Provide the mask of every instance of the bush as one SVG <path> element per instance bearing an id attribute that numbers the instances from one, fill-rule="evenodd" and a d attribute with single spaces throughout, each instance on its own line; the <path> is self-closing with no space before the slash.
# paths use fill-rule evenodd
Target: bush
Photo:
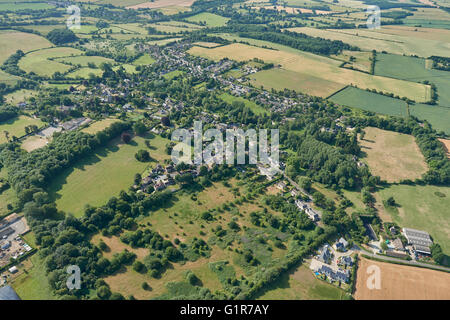
<path id="1" fill-rule="evenodd" d="M 150 161 L 151 158 L 149 152 L 145 150 L 140 150 L 135 154 L 135 158 L 139 161 L 142 162 L 146 162 Z"/>

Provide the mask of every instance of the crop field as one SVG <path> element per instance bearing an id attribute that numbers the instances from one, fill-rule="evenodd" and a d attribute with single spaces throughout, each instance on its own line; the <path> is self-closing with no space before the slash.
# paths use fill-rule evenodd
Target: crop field
<path id="1" fill-rule="evenodd" d="M 70 212 L 79 217 L 83 215 L 84 205 L 89 204 L 95 206 L 103 205 L 111 197 L 118 194 L 122 190 L 127 190 L 133 183 L 134 174 L 143 172 L 150 165 L 154 164 L 154 162 L 146 163 L 140 162 L 135 159 L 135 154 L 138 150 L 147 148 L 142 137 L 135 137 L 130 144 L 122 144 L 119 139 L 113 140 L 108 146 L 100 149 L 97 153 L 78 163 L 72 168 L 66 170 L 54 179 L 50 187 L 50 194 L 55 198 L 58 209 L 62 210 L 66 212 Z M 170 157 L 164 153 L 165 144 L 169 141 L 159 137 L 150 138 L 150 143 L 154 148 L 149 151 L 152 158 L 160 160 Z"/>
<path id="2" fill-rule="evenodd" d="M 415 141 L 413 136 L 379 129 L 371 127 L 364 128 L 365 134 L 365 138 L 359 140 L 362 152 L 366 154 L 365 158 L 373 175 L 376 175 L 389 182 L 398 182 L 404 179 L 414 180 L 421 177 L 428 169 L 426 164 L 425 159 Z"/>
<path id="3" fill-rule="evenodd" d="M 227 93 L 222 93 L 219 97 L 226 102 L 231 104 L 235 101 L 242 102 L 246 105 L 245 106 L 252 110 L 253 114 L 259 115 L 268 112 L 264 108 L 258 105 L 254 102 L 241 97 L 236 97 L 232 95 Z"/>
<path id="4" fill-rule="evenodd" d="M 22 137 L 25 133 L 25 127 L 29 125 L 36 125 L 40 127 L 44 124 L 41 120 L 22 115 L 20 116 L 6 121 L 1 123 L 0 124 L 0 144 L 6 142 L 6 138 L 4 133 L 6 130 L 9 134 L 10 139 L 14 136 L 18 138 Z"/>
<path id="5" fill-rule="evenodd" d="M 206 12 L 204 12 L 187 18 L 188 21 L 193 22 L 204 22 L 206 26 L 211 27 L 218 27 L 226 25 L 230 18 L 223 17 L 218 15 Z"/>
<path id="6" fill-rule="evenodd" d="M 144 2 L 143 4 L 141 0 L 139 4 L 133 5 L 128 5 L 127 8 L 132 9 L 146 8 L 155 9 L 169 7 L 177 6 L 184 7 L 189 7 L 193 4 L 194 0 L 156 0 L 152 2 Z M 104 1 L 117 1 L 115 0 L 101 0 Z"/>
<path id="7" fill-rule="evenodd" d="M 22 50 L 24 52 L 45 48 L 51 47 L 52 45 L 48 40 L 40 36 L 32 34 L 9 30 L 0 30 L 0 63 L 3 63 L 7 58 L 13 54 L 18 50 Z"/>
<path id="8" fill-rule="evenodd" d="M 332 29 L 317 29 L 308 27 L 294 28 L 288 30 L 303 33 L 312 36 L 333 40 L 340 40 L 344 42 L 358 47 L 364 50 L 370 50 L 384 51 L 397 54 L 405 54 L 409 55 L 413 54 L 424 57 L 428 57 L 432 55 L 442 56 L 446 56 L 450 48 L 450 30 L 441 30 L 421 28 L 394 26 L 385 26 L 378 30 L 344 29 L 346 30 Z"/>
<path id="9" fill-rule="evenodd" d="M 259 300 L 342 300 L 345 296 L 345 292 L 333 285 L 327 283 L 314 277 L 313 273 L 307 266 L 303 265 L 291 271 L 282 274 L 279 279 L 267 286 L 260 294 L 257 298 Z"/>
<path id="10" fill-rule="evenodd" d="M 355 296 L 355 300 L 446 300 L 450 299 L 450 292 L 448 289 L 450 285 L 450 278 L 448 273 L 444 272 L 427 269 L 375 261 L 361 258 L 358 269 Z M 367 282 L 371 280 L 369 277 L 374 272 L 368 268 L 371 266 L 376 266 L 380 268 L 381 285 L 381 289 L 369 289 Z"/>
<path id="11" fill-rule="evenodd" d="M 198 47 L 194 47 L 189 50 L 189 53 L 217 60 L 228 58 L 239 61 L 245 61 L 257 58 L 280 65 L 284 69 L 302 74 L 306 76 L 312 76 L 334 82 L 343 86 L 353 83 L 362 88 L 372 88 L 412 98 L 417 101 L 424 102 L 429 90 L 429 86 L 411 82 L 383 77 L 376 76 L 338 67 L 339 61 L 311 54 L 307 54 L 297 51 L 297 53 L 285 51 L 268 49 L 237 43 L 210 49 Z"/>
<path id="12" fill-rule="evenodd" d="M 371 59 L 372 53 L 368 52 L 361 51 L 363 52 L 349 51 L 345 50 L 340 54 L 331 56 L 331 57 L 343 62 L 346 62 L 345 67 L 348 68 L 353 68 L 362 71 L 366 72 L 370 72 L 371 64 L 370 57 Z"/>
<path id="13" fill-rule="evenodd" d="M 406 103 L 402 100 L 389 97 L 352 87 L 348 87 L 330 97 L 330 100 L 336 103 L 350 107 L 354 107 L 368 111 L 395 116 L 406 116 L 407 114 Z"/>
<path id="14" fill-rule="evenodd" d="M 446 89 L 450 87 L 450 72 L 426 68 L 426 60 L 421 58 L 400 56 L 401 55 L 383 54 L 377 54 L 377 61 L 375 65 L 375 74 L 377 75 L 412 81 L 417 82 L 427 80 L 436 85 L 438 94 L 438 105 L 450 108 L 450 92 Z"/>
<path id="15" fill-rule="evenodd" d="M 393 185 L 378 192 L 381 200 L 385 202 L 391 195 L 400 206 L 391 210 L 386 210 L 391 217 L 393 221 L 402 226 L 427 231 L 435 241 L 439 243 L 446 254 L 450 254 L 450 222 L 448 218 L 448 209 L 450 206 L 450 187 L 426 186 Z"/>

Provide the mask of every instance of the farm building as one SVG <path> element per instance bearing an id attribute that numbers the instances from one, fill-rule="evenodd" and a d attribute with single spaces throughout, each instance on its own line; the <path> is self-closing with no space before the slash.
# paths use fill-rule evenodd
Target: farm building
<path id="1" fill-rule="evenodd" d="M 408 242 L 408 244 L 412 245 L 415 251 L 422 254 L 427 254 L 427 255 L 431 254 L 431 252 L 430 247 L 433 243 L 430 236 L 427 232 L 414 229 L 407 228 L 403 228 L 403 233 L 406 238 Z"/>

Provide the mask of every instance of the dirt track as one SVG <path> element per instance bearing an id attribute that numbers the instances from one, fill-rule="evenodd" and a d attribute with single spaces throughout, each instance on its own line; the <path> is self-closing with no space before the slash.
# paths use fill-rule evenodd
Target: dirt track
<path id="1" fill-rule="evenodd" d="M 423 300 L 429 300 L 433 299 L 440 300 L 450 300 L 450 273 L 443 272 L 427 269 L 400 265 L 375 261 L 362 258 L 359 264 L 356 287 L 355 299 L 360 300 L 400 300 L 404 299 Z M 380 269 L 381 289 L 369 289 L 367 285 L 367 280 L 371 275 L 366 268 L 372 265 L 378 266 Z"/>

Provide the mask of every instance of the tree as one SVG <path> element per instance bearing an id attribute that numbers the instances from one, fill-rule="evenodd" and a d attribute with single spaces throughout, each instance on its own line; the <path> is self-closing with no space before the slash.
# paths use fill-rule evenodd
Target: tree
<path id="1" fill-rule="evenodd" d="M 132 137 L 128 132 L 124 132 L 121 134 L 121 138 L 123 142 L 127 144 L 131 141 Z"/>
<path id="2" fill-rule="evenodd" d="M 142 150 L 141 148 L 135 155 L 135 157 L 138 161 L 143 162 L 147 162 L 151 160 L 151 158 L 149 152 L 146 150 Z"/>
<path id="3" fill-rule="evenodd" d="M 97 296 L 101 299 L 106 300 L 111 296 L 111 292 L 109 288 L 105 285 L 104 285 L 99 288 L 98 288 L 97 292 Z"/>
<path id="4" fill-rule="evenodd" d="M 162 117 L 161 120 L 162 125 L 167 126 L 165 127 L 169 127 L 171 124 L 170 119 L 167 117 Z"/>
<path id="5" fill-rule="evenodd" d="M 65 28 L 61 29 L 55 29 L 51 31 L 47 34 L 47 39 L 49 40 L 56 45 L 60 45 L 77 41 L 78 39 L 74 32 L 69 29 Z"/>
<path id="6" fill-rule="evenodd" d="M 140 121 L 138 122 L 136 122 L 133 126 L 133 130 L 135 133 L 135 134 L 140 136 L 144 134 L 147 130 L 147 129 L 144 123 Z"/>

